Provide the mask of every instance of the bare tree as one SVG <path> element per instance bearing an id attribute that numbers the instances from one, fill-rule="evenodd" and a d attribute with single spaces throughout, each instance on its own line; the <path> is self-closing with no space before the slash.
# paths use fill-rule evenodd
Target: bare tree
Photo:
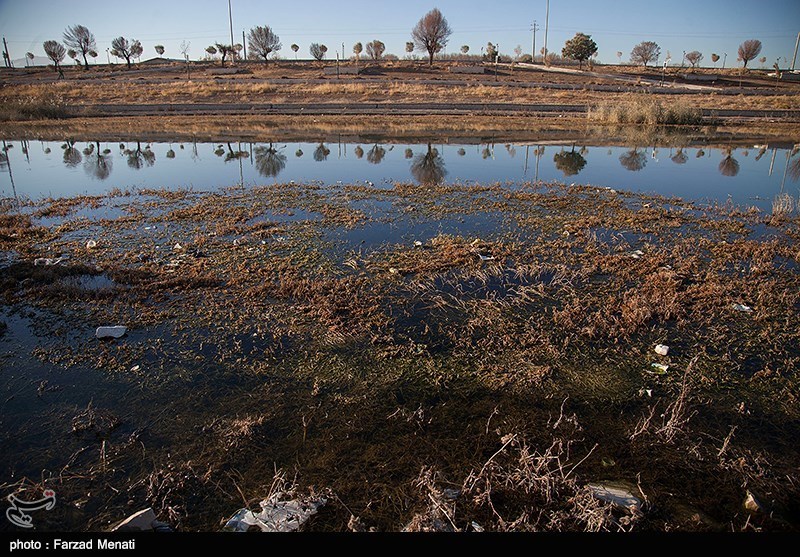
<path id="1" fill-rule="evenodd" d="M 366 44 L 366 52 L 368 56 L 374 60 L 380 60 L 383 55 L 385 51 L 385 44 L 377 39 L 370 42 Z"/>
<path id="2" fill-rule="evenodd" d="M 112 47 L 111 54 L 117 57 L 124 58 L 127 63 L 127 67 L 131 69 L 131 59 L 136 58 L 142 54 L 143 48 L 139 40 L 135 40 L 129 41 L 123 37 L 116 37 L 112 42 Z"/>
<path id="3" fill-rule="evenodd" d="M 353 53 L 355 54 L 356 60 L 356 61 L 360 61 L 360 56 L 363 51 L 363 46 L 361 42 L 356 42 L 353 47 Z"/>
<path id="4" fill-rule="evenodd" d="M 327 47 L 323 45 L 316 43 L 312 43 L 309 48 L 310 53 L 314 59 L 318 61 L 322 61 L 325 57 L 327 51 Z"/>
<path id="5" fill-rule="evenodd" d="M 413 53 L 415 46 L 414 48 L 414 43 L 411 41 L 409 41 L 405 43 L 405 52 L 409 54 Z"/>
<path id="6" fill-rule="evenodd" d="M 617 50 L 616 55 L 618 58 L 619 63 L 621 66 L 621 58 L 623 54 L 623 52 L 622 51 L 618 51 Z"/>
<path id="7" fill-rule="evenodd" d="M 292 44 L 290 48 L 295 54 L 296 60 L 297 58 L 297 52 L 298 52 L 300 47 L 296 44 Z"/>
<path id="8" fill-rule="evenodd" d="M 26 56 L 26 68 L 30 60 L 31 65 L 32 65 L 35 55 L 31 52 L 27 52 L 25 56 Z"/>
<path id="9" fill-rule="evenodd" d="M 217 53 L 217 49 L 212 45 L 213 46 L 208 46 L 205 50 L 211 57 L 215 56 Z"/>
<path id="10" fill-rule="evenodd" d="M 162 45 L 155 45 L 154 50 L 155 48 L 155 50 L 159 56 L 159 57 L 163 56 L 163 55 L 165 51 L 165 47 Z"/>
<path id="11" fill-rule="evenodd" d="M 711 54 L 711 59 L 714 64 L 715 64 L 719 61 L 720 57 L 718 54 L 714 53 Z"/>
<path id="12" fill-rule="evenodd" d="M 698 51 L 692 51 L 686 54 L 686 60 L 689 61 L 693 68 L 695 68 L 699 62 L 703 59 L 703 54 Z"/>
<path id="13" fill-rule="evenodd" d="M 427 151 L 416 156 L 413 161 L 410 168 L 412 176 L 422 185 L 437 185 L 441 183 L 448 174 L 443 158 L 439 155 L 438 150 L 434 148 L 428 142 Z"/>
<path id="14" fill-rule="evenodd" d="M 59 42 L 52 40 L 48 40 L 43 43 L 43 48 L 49 59 L 53 61 L 56 72 L 60 72 L 60 64 L 63 60 L 66 54 L 66 48 Z"/>
<path id="15" fill-rule="evenodd" d="M 434 55 L 439 52 L 446 46 L 452 31 L 446 19 L 438 9 L 434 8 L 421 18 L 412 31 L 412 38 L 418 50 L 427 52 L 429 56 L 429 66 L 433 64 Z"/>
<path id="16" fill-rule="evenodd" d="M 649 62 L 657 60 L 660 55 L 660 47 L 655 42 L 649 41 L 644 41 L 634 47 L 631 52 L 631 62 L 638 64 L 642 64 L 645 68 Z"/>
<path id="17" fill-rule="evenodd" d="M 471 48 L 467 45 L 462 45 L 460 49 L 461 53 L 465 55 L 467 55 L 470 49 Z"/>
<path id="18" fill-rule="evenodd" d="M 270 53 L 279 51 L 282 45 L 278 36 L 272 30 L 269 26 L 256 26 L 249 31 L 248 38 L 248 46 L 252 56 L 263 58 L 265 64 L 268 64 L 268 57 Z"/>
<path id="19" fill-rule="evenodd" d="M 96 51 L 95 37 L 84 25 L 75 25 L 67 28 L 63 34 L 64 42 L 67 47 L 74 49 L 82 55 L 84 62 L 84 66 L 88 68 L 88 62 L 86 58 L 87 54 L 92 50 Z"/>
<path id="20" fill-rule="evenodd" d="M 179 49 L 187 63 L 189 58 L 188 53 L 190 49 L 190 42 L 183 40 L 179 46 Z"/>
<path id="21" fill-rule="evenodd" d="M 760 53 L 762 48 L 762 44 L 760 40 L 751 39 L 743 42 L 738 48 L 738 60 L 743 62 L 743 68 L 746 68 L 749 61 L 755 59 Z"/>

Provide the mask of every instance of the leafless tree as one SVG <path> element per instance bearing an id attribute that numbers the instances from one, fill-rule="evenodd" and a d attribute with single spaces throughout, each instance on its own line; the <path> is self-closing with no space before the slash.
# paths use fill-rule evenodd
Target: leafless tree
<path id="1" fill-rule="evenodd" d="M 269 54 L 280 50 L 282 45 L 278 36 L 272 30 L 269 26 L 256 26 L 249 31 L 248 38 L 248 46 L 252 56 L 263 58 L 265 64 L 267 64 Z"/>
<path id="2" fill-rule="evenodd" d="M 127 63 L 127 67 L 131 69 L 131 59 L 136 58 L 142 54 L 143 48 L 139 40 L 135 40 L 129 41 L 123 37 L 118 37 L 112 40 L 112 47 L 111 54 L 117 57 L 124 58 Z"/>
<path id="3" fill-rule="evenodd" d="M 763 57 L 759 58 L 759 61 L 762 65 L 766 63 L 767 59 L 766 56 L 761 56 Z"/>
<path id="4" fill-rule="evenodd" d="M 256 147 L 254 151 L 254 157 L 257 169 L 262 176 L 269 177 L 277 177 L 286 166 L 287 158 L 283 153 L 279 151 L 270 143 L 269 147 L 263 146 Z"/>
<path id="5" fill-rule="evenodd" d="M 427 185 L 438 185 L 443 181 L 447 174 L 443 158 L 439 155 L 438 150 L 432 147 L 429 142 L 426 152 L 416 156 L 411 165 L 411 171 L 412 175 L 420 184 Z"/>
<path id="6" fill-rule="evenodd" d="M 84 67 L 88 67 L 87 54 L 92 50 L 96 50 L 95 36 L 85 26 L 81 25 L 75 25 L 67 28 L 63 34 L 64 42 L 67 47 L 74 49 L 82 55 L 84 62 Z"/>
<path id="7" fill-rule="evenodd" d="M 48 40 L 43 43 L 43 48 L 49 59 L 53 61 L 56 71 L 60 72 L 60 64 L 63 60 L 66 54 L 66 48 L 59 42 L 52 40 Z"/>
<path id="8" fill-rule="evenodd" d="M 711 54 L 711 59 L 714 64 L 715 64 L 719 61 L 720 57 L 718 54 L 714 53 Z"/>
<path id="9" fill-rule="evenodd" d="M 296 60 L 297 58 L 297 51 L 298 53 L 300 46 L 295 43 L 296 44 L 292 44 L 290 48 L 295 54 Z"/>
<path id="10" fill-rule="evenodd" d="M 137 170 L 142 168 L 145 166 L 151 167 L 154 165 L 156 157 L 148 145 L 142 150 L 141 145 L 137 140 L 137 146 L 135 150 L 131 149 L 126 149 L 124 152 L 127 158 L 127 163 L 130 168 Z"/>
<path id="11" fill-rule="evenodd" d="M 26 68 L 30 60 L 31 65 L 33 61 L 35 56 L 32 52 L 26 52 Z"/>
<path id="12" fill-rule="evenodd" d="M 729 154 L 720 162 L 718 169 L 723 176 L 730 177 L 734 177 L 738 175 L 740 168 L 739 162 Z"/>
<path id="13" fill-rule="evenodd" d="M 427 52 L 429 56 L 429 64 L 432 66 L 435 53 L 439 52 L 446 46 L 452 31 L 446 19 L 438 9 L 434 8 L 421 18 L 412 31 L 412 38 L 418 50 Z"/>
<path id="14" fill-rule="evenodd" d="M 159 57 L 163 56 L 163 55 L 165 51 L 165 47 L 162 45 L 155 45 L 154 50 L 155 48 L 155 50 L 159 56 Z"/>
<path id="15" fill-rule="evenodd" d="M 414 44 L 412 41 L 408 41 L 405 45 L 405 52 L 409 54 L 413 53 L 415 46 L 414 48 Z"/>
<path id="16" fill-rule="evenodd" d="M 649 62 L 658 60 L 660 53 L 660 47 L 655 42 L 649 41 L 644 41 L 634 47 L 631 52 L 631 62 L 637 64 L 642 64 L 645 68 Z"/>
<path id="17" fill-rule="evenodd" d="M 374 60 L 380 60 L 383 55 L 385 51 L 385 44 L 377 39 L 370 42 L 366 44 L 366 52 L 368 56 Z"/>
<path id="18" fill-rule="evenodd" d="M 623 54 L 623 52 L 622 51 L 618 51 L 617 50 L 616 55 L 618 58 L 619 64 L 621 64 L 621 58 Z"/>
<path id="19" fill-rule="evenodd" d="M 310 53 L 314 59 L 318 61 L 322 61 L 325 57 L 327 50 L 327 46 L 316 43 L 312 43 L 309 49 Z"/>
<path id="20" fill-rule="evenodd" d="M 356 61 L 360 61 L 360 56 L 363 51 L 363 46 L 361 42 L 356 42 L 353 47 L 353 53 L 355 54 L 356 60 Z"/>
<path id="21" fill-rule="evenodd" d="M 100 152 L 100 145 L 98 141 L 95 145 L 90 145 L 90 149 L 84 161 L 84 169 L 88 176 L 102 181 L 108 178 L 112 170 L 113 164 L 113 160 L 108 151 L 104 152 Z"/>
<path id="22" fill-rule="evenodd" d="M 521 45 L 517 45 L 514 49 L 515 57 L 516 60 L 519 60 L 521 56 L 523 51 Z"/>
<path id="23" fill-rule="evenodd" d="M 386 151 L 382 146 L 375 144 L 370 150 L 367 154 L 367 159 L 369 163 L 374 164 L 379 164 L 383 159 L 385 157 Z"/>
<path id="24" fill-rule="evenodd" d="M 752 40 L 747 40 L 738 46 L 738 60 L 743 62 L 743 68 L 746 68 L 749 61 L 755 59 L 760 53 L 762 49 L 762 44 L 760 40 L 750 39 Z"/>
<path id="25" fill-rule="evenodd" d="M 695 68 L 699 62 L 703 59 L 703 54 L 698 51 L 692 51 L 686 54 L 686 59 L 692 66 L 692 68 Z"/>

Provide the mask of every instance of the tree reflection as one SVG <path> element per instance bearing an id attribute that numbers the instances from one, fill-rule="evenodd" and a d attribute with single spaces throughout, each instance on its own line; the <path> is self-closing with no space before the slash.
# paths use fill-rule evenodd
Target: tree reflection
<path id="1" fill-rule="evenodd" d="M 636 172 L 641 170 L 646 167 L 647 161 L 646 155 L 644 152 L 640 152 L 637 148 L 635 148 L 627 152 L 620 156 L 619 160 L 622 166 L 627 170 Z"/>
<path id="2" fill-rule="evenodd" d="M 361 146 L 356 146 L 356 148 L 354 150 L 355 155 L 357 159 L 361 159 L 363 157 L 364 153 L 364 152 Z"/>
<path id="3" fill-rule="evenodd" d="M 283 153 L 274 148 L 272 142 L 268 147 L 263 145 L 255 148 L 254 153 L 254 157 L 257 170 L 262 176 L 269 177 L 277 177 L 286 166 L 287 158 Z"/>
<path id="4" fill-rule="evenodd" d="M 330 150 L 326 147 L 324 143 L 320 143 L 316 148 L 313 154 L 313 159 L 317 162 L 325 161 L 330 153 Z"/>
<path id="5" fill-rule="evenodd" d="M 61 145 L 64 150 L 63 157 L 63 161 L 66 166 L 70 168 L 73 168 L 79 165 L 82 161 L 82 156 L 80 152 L 74 145 L 74 141 L 69 140 L 65 144 Z"/>
<path id="6" fill-rule="evenodd" d="M 412 175 L 420 184 L 427 185 L 438 185 L 443 181 L 447 174 L 443 158 L 439 155 L 438 150 L 434 148 L 428 143 L 426 152 L 416 156 L 411 165 L 411 171 Z"/>
<path id="7" fill-rule="evenodd" d="M 800 180 L 800 157 L 796 157 L 791 160 L 787 171 L 789 176 L 792 181 L 796 181 Z"/>
<path id="8" fill-rule="evenodd" d="M 738 175 L 740 168 L 738 161 L 732 157 L 732 150 L 729 148 L 724 151 L 725 156 L 718 166 L 721 175 L 729 177 L 734 177 Z"/>
<path id="9" fill-rule="evenodd" d="M 149 146 L 144 149 L 141 148 L 140 142 L 137 142 L 136 149 L 125 149 L 124 154 L 127 158 L 127 163 L 129 167 L 135 170 L 138 170 L 146 166 L 150 167 L 154 165 L 155 159 L 155 153 L 152 152 Z"/>
<path id="10" fill-rule="evenodd" d="M 410 148 L 406 148 L 404 152 L 404 155 L 405 159 L 412 159 L 413 157 L 413 150 Z"/>
<path id="11" fill-rule="evenodd" d="M 249 155 L 247 151 L 239 150 L 234 150 L 229 142 L 227 144 L 228 151 L 225 154 L 225 158 L 224 160 L 226 163 L 231 161 L 243 159 L 248 157 Z"/>
<path id="12" fill-rule="evenodd" d="M 367 154 L 367 159 L 369 163 L 373 164 L 377 164 L 381 163 L 386 154 L 386 150 L 382 147 L 376 144 L 370 150 Z"/>
<path id="13" fill-rule="evenodd" d="M 113 162 L 108 149 L 101 153 L 99 142 L 96 142 L 96 149 L 94 145 L 90 145 L 91 149 L 87 149 L 88 153 L 84 163 L 84 170 L 89 177 L 102 181 L 108 178 L 112 170 Z"/>
<path id="14" fill-rule="evenodd" d="M 688 161 L 688 156 L 684 153 L 682 148 L 679 148 L 677 153 L 670 158 L 673 163 L 683 165 Z"/>
<path id="15" fill-rule="evenodd" d="M 566 152 L 562 150 L 561 152 L 555 154 L 553 159 L 556 167 L 558 170 L 562 171 L 565 176 L 569 176 L 576 175 L 586 166 L 587 162 L 585 158 L 580 153 L 575 151 L 574 148 L 570 151 Z"/>

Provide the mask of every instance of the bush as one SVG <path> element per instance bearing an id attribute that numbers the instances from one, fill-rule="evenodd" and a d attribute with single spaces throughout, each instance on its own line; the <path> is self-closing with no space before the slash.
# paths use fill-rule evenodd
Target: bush
<path id="1" fill-rule="evenodd" d="M 648 126 L 674 125 L 685 126 L 698 125 L 702 123 L 702 114 L 699 109 L 680 104 L 671 104 L 667 106 L 656 100 L 645 98 L 639 98 L 627 103 L 601 103 L 591 108 L 588 114 L 588 119 L 611 124 L 630 124 Z"/>

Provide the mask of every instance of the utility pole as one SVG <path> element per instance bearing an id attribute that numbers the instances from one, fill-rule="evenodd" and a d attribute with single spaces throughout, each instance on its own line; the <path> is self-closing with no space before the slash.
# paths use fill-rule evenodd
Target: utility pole
<path id="1" fill-rule="evenodd" d="M 243 59 L 246 60 L 247 58 L 246 49 L 245 32 L 243 29 L 242 33 L 242 37 L 243 55 Z"/>
<path id="2" fill-rule="evenodd" d="M 543 63 L 546 63 L 547 55 L 548 51 L 547 50 L 547 44 L 549 24 L 549 0 L 546 0 L 546 20 L 545 27 L 544 44 L 543 59 Z"/>
<path id="3" fill-rule="evenodd" d="M 3 37 L 3 42 L 5 54 L 5 58 L 7 67 L 12 68 L 13 68 L 13 65 L 11 61 L 5 37 Z"/>
<path id="4" fill-rule="evenodd" d="M 791 71 L 794 72 L 795 70 L 795 66 L 798 52 L 798 48 L 800 45 L 800 33 L 798 33 L 792 62 Z"/>
<path id="5" fill-rule="evenodd" d="M 232 15 L 231 0 L 228 0 L 229 8 L 229 14 L 230 32 L 231 48 L 233 47 L 234 43 L 233 27 L 232 22 Z"/>
<path id="6" fill-rule="evenodd" d="M 723 71 L 725 69 L 725 65 L 727 57 L 727 53 L 724 53 L 723 63 L 722 67 Z"/>
<path id="7" fill-rule="evenodd" d="M 533 33 L 532 38 L 532 63 L 535 63 L 535 44 L 536 32 L 538 28 L 536 21 L 535 19 L 531 27 Z"/>

